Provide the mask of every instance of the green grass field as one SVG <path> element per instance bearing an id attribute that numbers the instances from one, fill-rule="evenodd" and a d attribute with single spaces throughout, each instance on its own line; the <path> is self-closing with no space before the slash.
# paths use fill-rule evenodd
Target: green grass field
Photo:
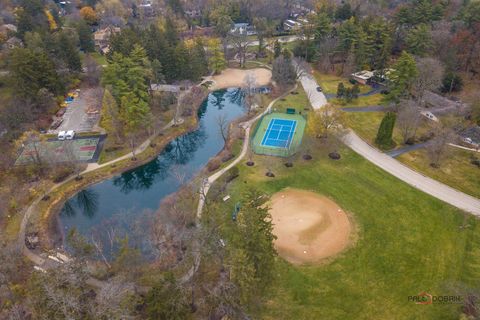
<path id="1" fill-rule="evenodd" d="M 323 74 L 315 70 L 314 72 L 314 76 L 318 83 L 321 87 L 324 93 L 331 94 L 336 94 L 339 83 L 342 81 L 346 88 L 351 88 L 353 85 L 345 78 L 340 77 L 335 75 L 327 74 Z M 359 84 L 360 93 L 365 93 L 370 91 L 373 89 L 369 86 Z"/>
<path id="2" fill-rule="evenodd" d="M 300 267 L 291 265 L 279 258 L 276 267 L 277 280 L 272 283 L 271 293 L 258 307 L 252 307 L 253 318 L 258 319 L 458 319 L 461 306 L 452 304 L 418 305 L 408 301 L 408 296 L 417 294 L 423 291 L 436 295 L 453 295 L 452 283 L 463 282 L 473 286 L 472 279 L 479 278 L 478 268 L 480 261 L 472 259 L 480 248 L 480 241 L 473 235 L 480 231 L 479 225 L 476 220 L 460 211 L 413 188 L 371 164 L 351 150 L 340 147 L 341 160 L 335 161 L 329 159 L 318 145 L 312 148 L 314 160 L 305 161 L 298 155 L 293 168 L 286 168 L 280 158 L 260 156 L 254 156 L 255 167 L 248 167 L 243 163 L 239 165 L 240 176 L 224 191 L 233 197 L 229 202 L 221 203 L 226 212 L 232 212 L 233 205 L 241 199 L 241 194 L 248 188 L 256 187 L 268 194 L 272 194 L 286 187 L 291 187 L 315 191 L 331 198 L 353 217 L 357 230 L 355 245 L 334 259 L 322 265 Z M 276 178 L 265 177 L 267 167 L 272 168 Z M 464 223 L 469 224 L 468 228 L 458 228 Z M 236 226 L 230 221 L 231 228 Z"/>
<path id="3" fill-rule="evenodd" d="M 399 156 L 397 159 L 410 167 L 426 175 L 473 196 L 480 198 L 480 168 L 479 168 L 471 163 L 472 156 L 475 156 L 475 153 L 451 147 L 449 150 L 449 155 L 441 164 L 440 168 L 434 168 L 430 166 L 426 150 L 417 150 Z M 480 154 L 476 153 L 477 158 L 480 158 Z"/>

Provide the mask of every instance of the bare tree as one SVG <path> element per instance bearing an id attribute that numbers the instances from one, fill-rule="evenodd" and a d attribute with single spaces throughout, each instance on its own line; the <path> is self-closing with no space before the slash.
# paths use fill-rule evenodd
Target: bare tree
<path id="1" fill-rule="evenodd" d="M 406 144 L 413 143 L 416 135 L 417 130 L 420 124 L 421 118 L 420 110 L 414 100 L 401 100 L 399 105 L 399 109 L 396 124 L 398 128 L 399 128 L 403 138 L 403 143 Z"/>
<path id="2" fill-rule="evenodd" d="M 311 65 L 305 60 L 300 58 L 293 58 L 292 63 L 293 66 L 295 71 L 297 81 L 298 80 L 303 76 L 306 75 L 311 75 L 312 71 Z"/>
<path id="3" fill-rule="evenodd" d="M 248 107 L 248 113 L 250 113 L 252 109 L 252 107 L 255 103 L 256 91 L 258 84 L 257 86 L 257 81 L 256 76 L 254 72 L 248 72 L 244 79 L 243 84 L 243 90 L 245 94 L 245 97 L 246 103 Z"/>
<path id="4" fill-rule="evenodd" d="M 235 31 L 235 32 L 230 33 L 229 38 L 229 42 L 233 48 L 235 52 L 236 55 L 238 55 L 239 62 L 240 64 L 240 68 L 244 68 L 245 67 L 247 50 L 252 41 L 251 40 L 248 36 L 246 32 Z"/>
<path id="5" fill-rule="evenodd" d="M 344 125 L 345 119 L 344 113 L 340 110 L 332 105 L 326 105 L 309 117 L 307 127 L 307 131 L 313 136 L 317 137 L 328 138 L 330 134 L 334 133 L 337 134 L 342 133 Z"/>
<path id="6" fill-rule="evenodd" d="M 101 68 L 95 60 L 90 54 L 86 54 L 84 61 L 84 63 L 85 79 L 88 85 L 93 87 L 98 85 L 100 77 L 101 69 Z"/>
<path id="7" fill-rule="evenodd" d="M 435 135 L 433 139 L 429 143 L 426 148 L 428 156 L 430 160 L 430 165 L 435 168 L 440 167 L 441 163 L 446 157 L 448 154 L 449 148 L 448 144 L 454 141 L 455 134 L 450 128 L 438 126 L 435 130 Z"/>
<path id="8" fill-rule="evenodd" d="M 217 116 L 216 121 L 219 128 L 219 132 L 224 141 L 225 145 L 227 143 L 228 135 L 228 125 L 229 127 L 228 119 L 226 115 L 227 114 L 222 113 Z"/>
<path id="9" fill-rule="evenodd" d="M 415 80 L 413 88 L 415 93 L 416 98 L 423 106 L 423 102 L 424 92 L 434 90 L 440 87 L 443 77 L 444 72 L 444 68 L 442 64 L 439 60 L 429 57 L 424 58 L 418 58 L 416 62 L 418 71 L 418 75 Z"/>

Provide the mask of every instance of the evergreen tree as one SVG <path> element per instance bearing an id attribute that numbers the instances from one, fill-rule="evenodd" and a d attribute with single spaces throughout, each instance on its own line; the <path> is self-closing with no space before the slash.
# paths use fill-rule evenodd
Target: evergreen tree
<path id="1" fill-rule="evenodd" d="M 316 44 L 319 45 L 329 36 L 332 30 L 330 17 L 324 12 L 322 11 L 317 14 L 315 21 L 315 29 L 314 33 L 315 41 Z"/>
<path id="2" fill-rule="evenodd" d="M 352 97 L 353 99 L 357 99 L 358 98 L 360 93 L 360 89 L 358 84 L 356 84 L 352 87 L 351 91 Z"/>
<path id="3" fill-rule="evenodd" d="M 10 53 L 8 66 L 10 71 L 9 78 L 10 84 L 15 94 L 21 97 L 35 100 L 40 89 L 45 88 L 56 95 L 63 94 L 65 88 L 60 80 L 60 78 L 55 69 L 55 65 L 45 52 L 41 51 L 39 52 L 26 48 L 16 48 Z"/>
<path id="4" fill-rule="evenodd" d="M 432 41 L 429 28 L 426 24 L 421 24 L 415 28 L 410 30 L 406 38 L 406 44 L 409 52 L 415 55 L 421 56 L 425 56 L 432 47 Z"/>
<path id="5" fill-rule="evenodd" d="M 278 58 L 281 54 L 282 50 L 281 44 L 277 39 L 274 44 L 274 58 Z"/>
<path id="6" fill-rule="evenodd" d="M 345 95 L 345 87 L 343 83 L 344 82 L 340 82 L 337 87 L 337 93 L 336 97 L 339 98 L 343 98 Z"/>
<path id="7" fill-rule="evenodd" d="M 237 242 L 234 247 L 239 249 L 234 254 L 233 259 L 238 259 L 238 261 L 232 261 L 234 265 L 242 264 L 242 267 L 237 267 L 233 269 L 234 274 L 233 277 L 239 287 L 243 289 L 241 294 L 244 298 L 241 300 L 248 301 L 248 296 L 252 296 L 252 288 L 256 289 L 256 294 L 263 292 L 271 282 L 274 276 L 274 262 L 277 254 L 273 244 L 273 242 L 276 238 L 273 232 L 273 227 L 269 209 L 266 205 L 268 198 L 255 190 L 250 190 L 243 196 L 244 202 L 237 218 L 238 227 L 237 232 L 233 241 Z"/>
<path id="8" fill-rule="evenodd" d="M 394 147 L 395 143 L 392 138 L 393 134 L 393 130 L 395 125 L 396 115 L 392 112 L 387 112 L 382 121 L 380 125 L 378 130 L 377 135 L 375 142 L 380 148 L 385 149 L 389 149 Z"/>
<path id="9" fill-rule="evenodd" d="M 93 35 L 91 30 L 87 23 L 83 20 L 81 20 L 77 23 L 76 28 L 79 40 L 80 49 L 85 52 L 94 52 L 95 50 L 95 46 L 93 38 Z"/>
<path id="10" fill-rule="evenodd" d="M 394 65 L 392 70 L 389 75 L 389 84 L 390 92 L 388 98 L 396 102 L 397 102 L 403 97 L 407 97 L 411 95 L 411 90 L 417 76 L 418 72 L 414 58 L 411 55 L 404 51 Z"/>
<path id="11" fill-rule="evenodd" d="M 62 32 L 59 38 L 59 53 L 63 60 L 66 64 L 68 68 L 72 71 L 78 72 L 82 70 L 82 65 L 80 56 L 77 48 L 72 38 L 71 38 L 64 32 Z"/>

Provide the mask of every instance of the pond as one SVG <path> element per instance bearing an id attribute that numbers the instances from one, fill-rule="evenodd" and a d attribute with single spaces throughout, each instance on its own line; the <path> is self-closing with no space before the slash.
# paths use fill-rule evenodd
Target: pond
<path id="1" fill-rule="evenodd" d="M 229 122 L 245 113 L 242 90 L 238 89 L 229 89 L 211 92 L 198 111 L 199 129 L 181 136 L 170 142 L 158 156 L 148 163 L 80 191 L 66 202 L 60 213 L 59 222 L 63 235 L 67 235 L 70 229 L 75 228 L 81 235 L 90 240 L 95 237 L 98 241 L 107 241 L 105 235 L 114 227 L 116 236 L 133 236 L 135 230 L 142 234 L 142 224 L 148 224 L 148 218 L 151 213 L 158 209 L 161 201 L 168 195 L 177 191 L 182 184 L 196 175 L 207 163 L 209 159 L 217 154 L 223 148 L 224 144 L 217 121 L 219 115 L 227 118 Z M 149 248 L 140 248 L 145 252 Z"/>

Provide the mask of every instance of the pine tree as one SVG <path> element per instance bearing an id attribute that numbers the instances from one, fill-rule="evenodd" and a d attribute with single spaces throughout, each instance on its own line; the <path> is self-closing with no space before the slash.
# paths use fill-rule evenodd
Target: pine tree
<path id="1" fill-rule="evenodd" d="M 274 44 L 274 58 L 276 58 L 280 56 L 282 52 L 282 49 L 281 44 L 277 39 Z"/>
<path id="2" fill-rule="evenodd" d="M 343 98 L 345 95 L 345 87 L 343 83 L 344 82 L 340 82 L 338 85 L 337 89 L 337 93 L 336 97 L 339 98 Z"/>
<path id="3" fill-rule="evenodd" d="M 392 112 L 387 112 L 382 120 L 378 130 L 377 135 L 375 142 L 380 148 L 385 149 L 389 149 L 394 147 L 395 143 L 392 138 L 393 134 L 393 130 L 395 125 L 396 115 Z"/>
<path id="4" fill-rule="evenodd" d="M 272 220 L 266 205 L 268 198 L 255 190 L 249 190 L 243 197 L 244 201 L 240 212 L 237 219 L 239 236 L 237 240 L 239 242 L 237 247 L 243 250 L 246 257 L 244 263 L 252 267 L 254 271 L 254 279 L 257 284 L 256 289 L 261 292 L 270 284 L 274 276 L 274 262 L 277 254 L 273 244 L 273 242 L 276 238 L 273 232 Z"/>
<path id="5" fill-rule="evenodd" d="M 407 97 L 411 95 L 411 90 L 417 76 L 418 72 L 414 58 L 409 54 L 407 52 L 403 51 L 400 57 L 394 65 L 392 70 L 389 75 L 389 82 L 390 92 L 388 98 L 396 102 L 397 102 L 403 97 Z"/>
<path id="6" fill-rule="evenodd" d="M 72 71 L 78 72 L 82 70 L 81 58 L 74 42 L 65 32 L 62 32 L 58 40 L 59 52 L 60 55 L 66 64 L 68 68 Z"/>
<path id="7" fill-rule="evenodd" d="M 90 28 L 85 21 L 81 20 L 77 23 L 76 28 L 79 40 L 80 48 L 82 50 L 85 52 L 94 52 L 95 50 L 95 45 L 93 39 L 93 35 Z"/>

